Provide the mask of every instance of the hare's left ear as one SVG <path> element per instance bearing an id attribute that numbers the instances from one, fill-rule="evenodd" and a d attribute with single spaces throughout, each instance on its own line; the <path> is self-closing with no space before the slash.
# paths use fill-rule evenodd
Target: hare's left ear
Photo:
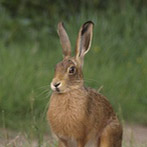
<path id="1" fill-rule="evenodd" d="M 61 22 L 58 23 L 58 27 L 57 31 L 60 39 L 61 47 L 62 45 L 62 50 L 64 57 L 65 58 L 69 56 L 71 56 L 71 44 L 68 36 L 64 27 L 63 23 Z"/>
<path id="2" fill-rule="evenodd" d="M 84 56 L 89 50 L 91 46 L 91 44 L 93 33 L 93 29 L 94 23 L 91 21 L 87 21 L 89 22 L 84 23 L 81 28 L 78 35 L 76 46 L 76 58 L 79 62 L 81 65 L 82 66 L 83 64 Z"/>

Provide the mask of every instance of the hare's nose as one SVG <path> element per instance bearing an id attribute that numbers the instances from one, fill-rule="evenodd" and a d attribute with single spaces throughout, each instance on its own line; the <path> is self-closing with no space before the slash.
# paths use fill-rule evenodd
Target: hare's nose
<path id="1" fill-rule="evenodd" d="M 54 87 L 57 88 L 60 86 L 61 82 L 56 82 L 58 83 L 54 83 Z"/>

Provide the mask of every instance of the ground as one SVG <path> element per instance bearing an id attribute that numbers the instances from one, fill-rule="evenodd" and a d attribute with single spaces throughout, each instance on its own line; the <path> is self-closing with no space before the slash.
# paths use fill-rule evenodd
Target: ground
<path id="1" fill-rule="evenodd" d="M 123 147 L 147 147 L 147 127 L 138 125 L 128 125 L 128 124 L 124 126 L 123 143 Z M 10 131 L 3 129 L 1 129 L 0 140 L 0 147 L 38 147 L 37 142 L 35 139 L 33 140 L 28 139 L 28 137 L 26 135 L 19 132 Z M 46 135 L 45 134 L 43 146 L 42 144 L 41 147 L 56 147 L 56 143 L 50 136 Z M 9 135 L 9 139 L 8 137 Z"/>

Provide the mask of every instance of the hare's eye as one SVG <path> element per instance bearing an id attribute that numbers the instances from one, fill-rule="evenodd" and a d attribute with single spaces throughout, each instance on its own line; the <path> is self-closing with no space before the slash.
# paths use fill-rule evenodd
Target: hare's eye
<path id="1" fill-rule="evenodd" d="M 76 68 L 73 66 L 72 65 L 69 69 L 69 74 L 71 74 L 75 73 Z"/>

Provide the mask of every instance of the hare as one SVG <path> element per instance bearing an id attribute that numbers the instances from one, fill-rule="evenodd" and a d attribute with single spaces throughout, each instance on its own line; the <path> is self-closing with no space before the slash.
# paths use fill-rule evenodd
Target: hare
<path id="1" fill-rule="evenodd" d="M 113 109 L 107 99 L 102 95 L 95 90 L 84 86 L 83 74 L 82 70 L 84 59 L 85 54 L 89 51 L 91 44 L 93 33 L 93 27 L 94 25 L 92 21 L 89 21 L 83 24 L 79 32 L 76 44 L 75 52 L 75 56 L 71 58 L 71 44 L 62 22 L 58 23 L 58 33 L 60 40 L 64 57 L 63 60 L 56 65 L 54 77 L 51 83 L 51 88 L 53 91 L 50 100 L 49 108 L 47 114 L 47 118 L 49 122 L 52 131 L 57 137 L 59 141 L 59 147 L 121 147 L 122 137 L 122 127 Z"/>

